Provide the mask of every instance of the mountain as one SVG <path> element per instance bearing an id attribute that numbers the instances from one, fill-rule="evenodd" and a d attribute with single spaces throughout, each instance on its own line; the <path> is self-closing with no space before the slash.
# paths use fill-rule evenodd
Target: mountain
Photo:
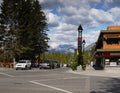
<path id="1" fill-rule="evenodd" d="M 70 44 L 65 44 L 63 45 L 59 45 L 58 47 L 49 49 L 48 51 L 50 52 L 54 52 L 65 53 L 71 53 L 73 56 L 74 54 L 75 49 L 78 49 L 76 47 Z M 91 51 L 92 47 L 96 44 L 94 43 L 91 44 L 85 47 L 85 51 Z"/>
<path id="2" fill-rule="evenodd" d="M 59 45 L 58 47 L 47 50 L 50 52 L 54 52 L 65 53 L 69 53 L 74 54 L 74 50 L 76 49 L 75 46 L 69 44 L 65 44 L 63 45 Z"/>
<path id="3" fill-rule="evenodd" d="M 92 47 L 95 46 L 95 43 L 93 43 L 89 45 L 84 49 L 87 51 L 91 51 Z"/>

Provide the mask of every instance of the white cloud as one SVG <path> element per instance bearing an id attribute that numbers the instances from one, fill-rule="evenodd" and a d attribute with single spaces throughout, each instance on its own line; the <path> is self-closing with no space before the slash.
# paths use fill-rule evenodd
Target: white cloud
<path id="1" fill-rule="evenodd" d="M 51 47 L 55 47 L 61 44 L 72 44 L 76 46 L 77 46 L 77 29 L 80 23 L 81 24 L 82 24 L 84 30 L 89 32 L 83 33 L 83 37 L 86 41 L 86 45 L 90 44 L 97 41 L 99 34 L 100 30 L 105 30 L 100 26 L 102 25 L 107 26 L 116 24 L 119 25 L 120 23 L 119 14 L 120 16 L 120 8 L 118 2 L 120 2 L 119 0 L 104 0 L 106 1 L 100 0 L 62 0 L 41 0 L 44 11 L 45 11 L 48 18 L 48 21 L 50 25 L 51 28 L 52 26 L 52 30 L 49 33 Z M 54 10 L 55 8 L 55 12 Z M 58 13 L 60 14 L 57 14 Z"/>
<path id="2" fill-rule="evenodd" d="M 39 0 L 40 3 L 44 9 L 50 9 L 55 8 L 61 5 L 61 0 Z"/>
<path id="3" fill-rule="evenodd" d="M 84 38 L 86 42 L 86 46 L 97 41 L 100 31 L 99 30 L 97 31 L 90 31 L 89 33 L 83 34 L 83 40 Z"/>
<path id="4" fill-rule="evenodd" d="M 120 0 L 39 0 L 41 5 L 42 5 L 42 8 L 46 15 L 50 31 L 48 33 L 49 38 L 50 36 L 50 41 L 49 43 L 52 48 L 56 47 L 61 44 L 72 44 L 75 46 L 77 46 L 77 29 L 80 23 L 81 24 L 82 24 L 84 31 L 86 31 L 87 31 L 86 33 L 84 32 L 83 35 L 83 39 L 87 40 L 86 41 L 86 46 L 96 41 L 97 41 L 99 34 L 100 30 L 104 30 L 103 29 L 100 25 L 104 25 L 104 27 L 110 25 L 120 25 L 120 17 L 119 19 L 120 11 Z M 3 0 L 0 0 L 0 4 L 2 1 Z"/>
<path id="5" fill-rule="evenodd" d="M 56 26 L 60 25 L 59 24 L 60 17 L 52 13 L 48 13 L 47 17 L 48 21 L 48 24 L 53 27 Z"/>
<path id="6" fill-rule="evenodd" d="M 57 42 L 53 42 L 49 44 L 51 45 L 50 48 L 52 49 L 57 48 L 59 44 L 55 43 Z"/>
<path id="7" fill-rule="evenodd" d="M 113 18 L 113 16 L 108 12 L 102 11 L 104 10 L 96 9 L 92 8 L 90 11 L 90 15 L 93 19 L 94 20 L 98 22 L 99 23 L 109 23 L 114 21 Z"/>
<path id="8" fill-rule="evenodd" d="M 69 24 L 64 23 L 60 23 L 60 25 L 58 27 L 57 26 L 55 30 L 58 31 L 63 31 L 61 32 L 69 31 L 70 33 L 70 30 L 74 30 L 76 26 Z"/>
<path id="9" fill-rule="evenodd" d="M 117 21 L 119 19 L 120 15 L 120 7 L 115 7 L 113 8 L 112 8 L 108 11 L 112 14 L 110 15 L 113 15 L 115 20 Z"/>
<path id="10" fill-rule="evenodd" d="M 60 6 L 58 11 L 62 13 L 62 14 L 68 16 L 66 15 L 70 16 L 71 14 L 71 16 L 76 14 L 78 12 L 76 8 L 77 7 L 69 6 L 64 6 L 66 7 L 61 7 L 60 9 Z"/>

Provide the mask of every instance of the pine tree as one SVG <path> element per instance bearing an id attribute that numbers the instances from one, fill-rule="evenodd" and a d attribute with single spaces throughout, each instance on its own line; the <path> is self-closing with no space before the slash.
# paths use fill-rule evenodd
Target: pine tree
<path id="1" fill-rule="evenodd" d="M 7 0 L 3 0 L 3 4 L 2 2 L 1 6 L 0 21 L 0 26 L 2 29 L 2 31 L 4 31 L 2 38 L 4 42 L 4 48 L 5 56 L 9 58 L 6 59 L 10 59 L 10 62 L 13 56 L 13 51 L 14 53 L 13 48 L 13 38 L 15 35 L 15 28 L 17 23 L 16 20 L 16 16 L 15 15 L 16 11 L 17 7 L 16 9 L 16 4 L 17 0 L 13 0 L 11 1 Z"/>
<path id="2" fill-rule="evenodd" d="M 40 5 L 38 0 L 3 0 L 3 2 L 1 5 L 0 23 L 1 27 L 4 27 L 5 33 L 4 35 L 7 35 L 3 37 L 5 37 L 9 38 L 8 41 L 10 45 L 6 45 L 13 49 L 12 50 L 13 54 L 15 57 L 24 58 L 34 59 L 35 56 L 40 54 L 47 50 L 48 46 L 48 42 L 47 42 L 49 39 L 46 33 L 47 30 L 48 32 L 46 18 L 44 13 L 42 10 L 41 5 Z"/>

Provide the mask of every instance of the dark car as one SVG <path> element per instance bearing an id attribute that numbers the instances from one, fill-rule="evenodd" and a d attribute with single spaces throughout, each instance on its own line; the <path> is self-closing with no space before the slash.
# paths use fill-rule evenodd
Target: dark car
<path id="1" fill-rule="evenodd" d="M 69 67 L 71 67 L 72 62 L 68 62 L 66 66 Z"/>
<path id="2" fill-rule="evenodd" d="M 60 62 L 56 61 L 53 61 L 55 68 L 60 68 Z"/>
<path id="3" fill-rule="evenodd" d="M 39 68 L 41 69 L 43 68 L 46 69 L 44 68 L 49 69 L 54 69 L 54 65 L 53 61 L 49 60 L 45 60 L 39 64 Z"/>

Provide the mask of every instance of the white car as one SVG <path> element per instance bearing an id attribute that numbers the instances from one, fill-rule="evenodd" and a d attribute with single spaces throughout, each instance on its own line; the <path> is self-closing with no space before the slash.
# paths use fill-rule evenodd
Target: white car
<path id="1" fill-rule="evenodd" d="M 29 60 L 18 60 L 20 61 L 16 63 L 15 68 L 16 70 L 21 69 L 31 69 L 31 61 Z"/>

